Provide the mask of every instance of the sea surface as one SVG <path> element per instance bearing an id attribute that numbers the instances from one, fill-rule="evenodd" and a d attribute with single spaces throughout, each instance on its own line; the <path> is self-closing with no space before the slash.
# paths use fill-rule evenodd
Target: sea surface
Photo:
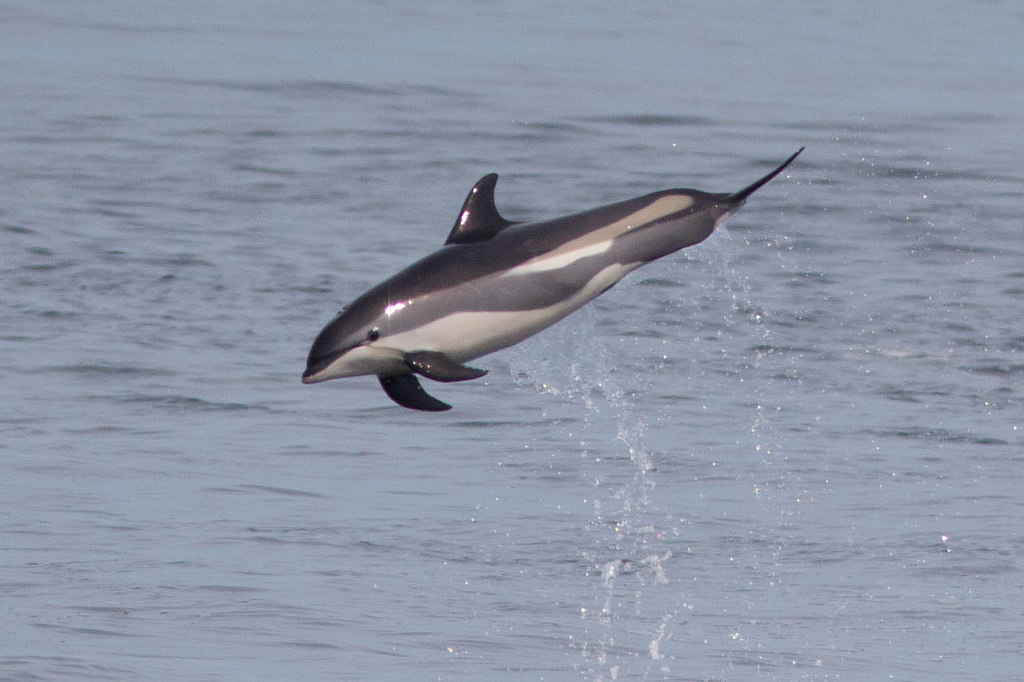
<path id="1" fill-rule="evenodd" d="M 982 680 L 1019 681 L 1024 654 L 1024 57 L 1018 1 L 591 3 L 571 2 L 92 2 L 12 0 L 0 9 L 0 680 Z M 397 408 L 369 376 L 304 387 L 299 380 L 312 339 L 337 310 L 369 287 L 441 245 L 470 186 L 484 174 L 498 171 L 497 206 L 510 220 L 541 220 L 674 186 L 733 192 L 804 146 L 807 151 L 704 243 L 640 269 L 591 305 L 525 343 L 474 362 L 491 372 L 481 381 L 427 387 L 455 409 L 438 415 Z"/>

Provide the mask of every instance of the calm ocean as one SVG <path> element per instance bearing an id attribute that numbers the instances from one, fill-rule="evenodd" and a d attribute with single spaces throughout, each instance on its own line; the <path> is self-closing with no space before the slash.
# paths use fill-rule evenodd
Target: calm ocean
<path id="1" fill-rule="evenodd" d="M 14 1 L 0 5 L 0 680 L 899 680 L 1020 680 L 1024 649 L 1024 57 L 1020 3 L 995 1 L 504 3 Z M 484 173 L 498 172 L 497 206 L 511 220 L 547 219 L 674 186 L 733 192 L 805 145 L 806 152 L 704 243 L 639 270 L 590 306 L 524 344 L 474 362 L 491 373 L 483 380 L 427 388 L 455 409 L 438 415 L 397 408 L 369 376 L 304 387 L 299 380 L 311 340 L 338 309 L 370 286 L 441 245 L 469 188 Z"/>

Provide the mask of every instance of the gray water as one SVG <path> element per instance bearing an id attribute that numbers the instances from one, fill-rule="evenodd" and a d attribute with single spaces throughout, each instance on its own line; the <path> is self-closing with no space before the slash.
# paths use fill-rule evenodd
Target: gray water
<path id="1" fill-rule="evenodd" d="M 465 680 L 1016 680 L 1024 658 L 1024 505 L 1024 235 L 1023 12 L 1015 2 L 589 4 L 583 3 L 135 2 L 5 2 L 0 15 L 0 678 L 16 680 Z M 805 154 L 706 242 L 639 270 L 592 305 L 522 345 L 476 361 L 491 372 L 484 380 L 428 388 L 456 408 L 446 414 L 419 414 L 392 405 L 371 376 L 306 387 L 298 381 L 311 340 L 338 308 L 381 279 L 440 246 L 470 185 L 486 172 L 499 171 L 498 208 L 515 221 L 554 217 L 671 186 L 735 191 L 805 144 Z"/>

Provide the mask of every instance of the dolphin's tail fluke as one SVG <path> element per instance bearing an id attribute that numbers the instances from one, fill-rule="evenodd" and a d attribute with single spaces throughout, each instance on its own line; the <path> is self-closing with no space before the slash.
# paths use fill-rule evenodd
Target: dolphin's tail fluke
<path id="1" fill-rule="evenodd" d="M 743 189 L 728 196 L 728 203 L 736 205 L 741 204 L 753 193 L 770 181 L 785 169 L 804 149 L 802 146 L 797 152 L 792 155 L 777 168 L 760 179 Z"/>

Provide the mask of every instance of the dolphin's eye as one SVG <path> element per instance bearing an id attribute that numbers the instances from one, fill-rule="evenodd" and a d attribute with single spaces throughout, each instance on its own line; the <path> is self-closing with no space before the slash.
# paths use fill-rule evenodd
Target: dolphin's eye
<path id="1" fill-rule="evenodd" d="M 367 335 L 367 341 L 374 342 L 378 340 L 380 336 L 379 328 L 373 327 L 375 328 L 370 329 Z"/>

